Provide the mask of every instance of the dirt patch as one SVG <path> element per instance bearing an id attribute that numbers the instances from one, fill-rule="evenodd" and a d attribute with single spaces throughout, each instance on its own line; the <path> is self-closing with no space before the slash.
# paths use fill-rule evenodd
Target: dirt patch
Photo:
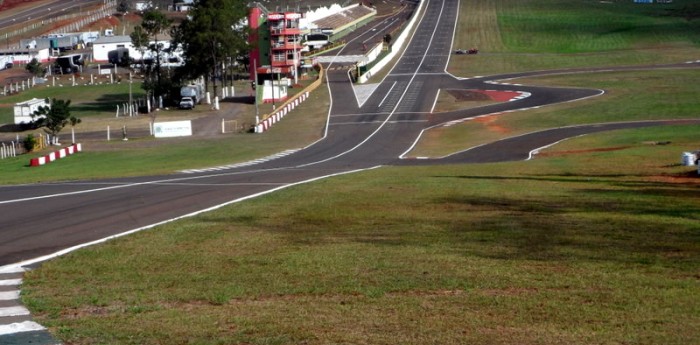
<path id="1" fill-rule="evenodd" d="M 689 184 L 700 185 L 700 175 L 697 170 L 694 170 L 675 175 L 666 175 L 652 176 L 651 180 L 655 182 L 660 182 L 674 184 Z"/>
<path id="2" fill-rule="evenodd" d="M 13 68 L 7 69 L 0 71 L 0 86 L 8 85 L 11 83 L 20 82 L 29 79 L 33 75 L 24 69 L 24 66 L 14 66 Z"/>
<path id="3" fill-rule="evenodd" d="M 528 294 L 535 294 L 540 291 L 536 288 L 515 288 L 509 287 L 511 288 L 493 289 L 487 289 L 481 290 L 481 293 L 487 296 L 518 296 Z"/>
<path id="4" fill-rule="evenodd" d="M 491 100 L 489 96 L 481 92 L 476 91 L 472 90 L 467 90 L 449 89 L 445 91 L 454 98 L 456 102 L 471 101 L 486 101 Z"/>
<path id="5" fill-rule="evenodd" d="M 578 150 L 556 151 L 546 152 L 542 152 L 538 153 L 538 156 L 545 157 L 552 157 L 569 155 L 586 153 L 599 152 L 605 152 L 623 150 L 628 148 L 631 146 L 622 146 L 620 147 L 616 147 L 600 148 L 594 149 Z"/>
<path id="6" fill-rule="evenodd" d="M 0 3 L 0 11 L 2 11 L 10 9 L 22 4 L 27 3 L 36 2 L 36 0 L 5 0 Z"/>
<path id="7" fill-rule="evenodd" d="M 517 97 L 521 96 L 521 93 L 516 91 L 505 91 L 485 90 L 479 90 L 477 91 L 486 94 L 491 100 L 499 102 L 505 102 L 510 101 Z"/>
<path id="8" fill-rule="evenodd" d="M 492 114 L 494 115 L 490 115 L 479 117 L 474 119 L 474 122 L 483 124 L 489 131 L 500 133 L 508 133 L 512 131 L 508 128 L 503 126 L 495 123 L 498 119 L 497 114 Z"/>
<path id="9" fill-rule="evenodd" d="M 107 28 L 111 28 L 115 29 L 121 26 L 131 27 L 141 24 L 142 18 L 137 14 L 133 13 L 129 13 L 125 15 L 117 14 L 100 19 L 94 22 L 88 24 L 81 29 L 88 31 L 101 31 Z"/>

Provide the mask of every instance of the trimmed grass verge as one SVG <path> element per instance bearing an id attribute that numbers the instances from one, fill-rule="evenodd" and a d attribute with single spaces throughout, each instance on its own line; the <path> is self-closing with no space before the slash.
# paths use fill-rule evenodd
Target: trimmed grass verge
<path id="1" fill-rule="evenodd" d="M 463 76 L 486 75 L 520 71 L 592 66 L 610 66 L 673 63 L 697 60 L 700 46 L 700 20 L 688 21 L 679 16 L 672 16 L 673 11 L 692 4 L 694 0 L 677 0 L 670 4 L 636 4 L 631 1 L 540 0 L 536 1 L 500 0 L 496 1 L 462 1 L 454 48 L 479 48 L 479 55 L 453 55 L 448 71 L 456 75 Z"/>

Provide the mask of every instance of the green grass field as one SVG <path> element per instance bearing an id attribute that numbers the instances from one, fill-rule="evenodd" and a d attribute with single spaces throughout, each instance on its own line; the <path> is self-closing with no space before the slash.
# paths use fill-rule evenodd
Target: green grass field
<path id="1" fill-rule="evenodd" d="M 71 113 L 80 119 L 114 117 L 116 110 L 116 105 L 120 104 L 128 103 L 129 99 L 129 83 L 120 83 L 118 84 L 109 84 L 85 86 L 57 86 L 38 86 L 18 94 L 0 98 L 0 124 L 14 123 L 14 104 L 34 98 L 43 99 L 52 98 L 67 100 L 72 100 Z M 143 98 L 145 94 L 144 90 L 140 87 L 141 83 L 134 83 L 132 86 L 132 95 L 133 99 Z"/>
<path id="2" fill-rule="evenodd" d="M 675 63 L 698 59 L 700 44 L 700 20 L 689 21 L 676 16 L 670 16 L 671 10 L 694 4 L 693 0 L 677 0 L 670 4 L 636 4 L 631 1 L 542 0 L 536 1 L 501 0 L 497 1 L 463 1 L 454 46 L 460 48 L 479 47 L 479 55 L 467 55 L 453 56 L 449 71 L 460 76 L 484 75 L 520 71 L 527 71 L 557 68 Z"/>
<path id="3" fill-rule="evenodd" d="M 495 344 L 688 343 L 700 335 L 691 325 L 698 323 L 697 276 L 699 257 L 697 184 L 669 183 L 671 177 L 684 178 L 690 169 L 677 166 L 679 152 L 696 142 L 697 127 L 650 129 L 592 136 L 567 142 L 567 146 L 598 148 L 623 145 L 628 148 L 612 153 L 595 152 L 564 155 L 522 163 L 416 168 L 386 168 L 300 186 L 59 258 L 28 274 L 23 290 L 25 300 L 41 323 L 48 326 L 69 344 L 139 344 L 164 343 L 229 344 L 236 343 L 269 344 L 307 343 L 426 344 L 491 343 Z M 675 138 L 672 145 L 654 146 L 643 144 L 644 139 Z"/>
<path id="4" fill-rule="evenodd" d="M 690 344 L 699 338 L 700 209 L 696 167 L 680 167 L 681 152 L 698 149 L 698 126 L 674 126 L 610 132 L 569 139 L 546 150 L 530 162 L 420 167 L 387 167 L 298 186 L 66 255 L 26 274 L 21 297 L 36 319 L 69 344 L 642 344 Z M 498 1 L 463 1 L 458 43 L 479 38 L 480 53 L 468 63 L 452 58 L 450 69 L 468 75 L 581 65 L 632 63 L 682 61 L 697 52 L 697 30 L 651 30 L 655 22 L 644 16 L 658 6 L 581 1 Z M 526 82 L 607 89 L 605 97 L 518 113 L 432 135 L 427 146 L 436 155 L 504 137 L 487 127 L 520 131 L 576 123 L 697 116 L 697 71 L 690 70 L 594 74 L 533 79 Z M 561 52 L 563 40 L 581 37 L 583 41 L 624 24 L 629 29 L 609 41 L 577 42 Z M 300 128 L 274 127 L 274 138 L 295 137 Z M 620 23 L 606 11 L 618 8 Z M 658 18 L 683 26 L 683 19 Z M 662 38 L 640 39 L 654 31 Z M 523 59 L 527 54 L 540 54 L 540 58 Z M 491 48 L 501 54 L 486 55 Z M 690 1 L 673 1 L 679 6 Z"/>

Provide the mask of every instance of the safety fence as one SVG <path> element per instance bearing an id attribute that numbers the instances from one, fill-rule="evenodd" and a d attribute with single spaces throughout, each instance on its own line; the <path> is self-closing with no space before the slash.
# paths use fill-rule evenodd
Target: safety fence
<path id="1" fill-rule="evenodd" d="M 40 166 L 68 156 L 78 152 L 82 152 L 82 145 L 79 143 L 77 143 L 50 153 L 44 156 L 34 158 L 30 159 L 30 167 Z"/>
<path id="2" fill-rule="evenodd" d="M 309 97 L 310 93 L 320 86 L 323 82 L 325 71 L 322 66 L 318 63 L 319 73 L 317 80 L 312 83 L 297 94 L 278 107 L 271 113 L 264 115 L 262 121 L 258 121 L 254 128 L 254 133 L 262 133 L 266 131 L 288 114 Z"/>
<path id="3" fill-rule="evenodd" d="M 26 139 L 21 139 L 18 134 L 15 140 L 8 142 L 0 142 L 0 159 L 3 159 L 15 157 L 21 154 L 27 153 L 31 150 L 41 150 L 50 145 L 52 141 L 57 141 L 48 134 L 37 133 L 36 136 L 33 134 L 27 135 Z M 31 147 L 31 149 L 27 149 L 27 145 Z"/>

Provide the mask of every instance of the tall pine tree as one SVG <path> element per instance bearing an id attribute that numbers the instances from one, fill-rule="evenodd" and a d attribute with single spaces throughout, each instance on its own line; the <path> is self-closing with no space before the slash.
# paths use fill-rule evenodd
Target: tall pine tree
<path id="1" fill-rule="evenodd" d="M 183 69 L 184 74 L 191 79 L 204 75 L 209 79 L 223 75 L 223 64 L 248 52 L 247 36 L 248 32 L 247 27 L 241 25 L 248 12 L 246 2 L 241 0 L 198 0 L 190 13 L 190 19 L 183 21 L 173 32 L 174 42 L 182 44 L 185 62 Z M 214 94 L 217 94 L 217 83 L 213 82 Z M 221 78 L 221 87 L 225 81 Z"/>

